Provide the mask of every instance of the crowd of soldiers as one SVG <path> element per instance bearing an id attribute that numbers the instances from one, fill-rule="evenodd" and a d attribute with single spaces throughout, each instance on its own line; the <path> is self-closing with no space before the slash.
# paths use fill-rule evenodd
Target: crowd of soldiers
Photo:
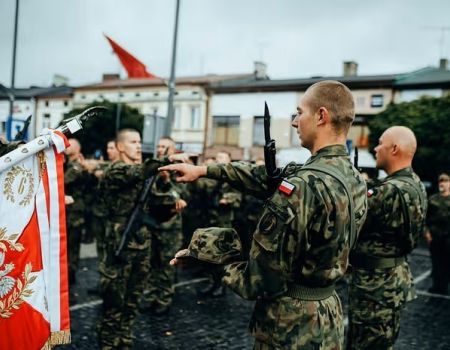
<path id="1" fill-rule="evenodd" d="M 448 262 L 450 242 L 449 228 L 450 184 L 448 173 L 439 176 L 440 193 L 427 200 L 425 188 L 411 166 L 417 147 L 415 135 L 410 129 L 400 126 L 391 127 L 383 133 L 375 150 L 378 167 L 389 175 L 381 181 L 366 181 L 350 162 L 345 144 L 349 128 L 354 119 L 354 104 L 351 92 L 345 85 L 332 80 L 313 84 L 303 96 L 292 124 L 297 129 L 302 145 L 314 154 L 303 166 L 292 162 L 282 170 L 279 178 L 268 178 L 263 162 L 256 163 L 232 162 L 228 152 L 219 152 L 214 159 L 206 159 L 201 166 L 195 166 L 186 154 L 177 154 L 174 141 L 169 137 L 160 139 L 155 158 L 142 159 L 140 134 L 135 130 L 123 129 L 108 145 L 108 162 L 93 162 L 83 158 L 80 145 L 74 138 L 70 140 L 65 171 L 70 283 L 75 283 L 82 236 L 88 241 L 95 237 L 98 252 L 100 280 L 99 291 L 103 299 L 102 313 L 97 327 L 101 349 L 126 349 L 132 346 L 132 326 L 138 310 L 162 314 L 168 311 L 172 303 L 176 270 L 168 264 L 177 265 L 207 262 L 210 285 L 199 292 L 202 296 L 221 297 L 225 285 L 244 298 L 256 301 L 249 332 L 255 337 L 255 349 L 342 349 L 344 345 L 344 318 L 341 303 L 335 291 L 336 285 L 345 275 L 349 275 L 349 323 L 347 341 L 347 349 L 392 349 L 399 333 L 401 310 L 416 296 L 407 258 L 423 234 L 430 244 L 433 266 L 433 292 L 447 294 L 449 281 Z M 125 248 L 117 254 L 123 233 L 145 180 L 155 179 L 143 208 L 142 220 L 127 241 Z"/>

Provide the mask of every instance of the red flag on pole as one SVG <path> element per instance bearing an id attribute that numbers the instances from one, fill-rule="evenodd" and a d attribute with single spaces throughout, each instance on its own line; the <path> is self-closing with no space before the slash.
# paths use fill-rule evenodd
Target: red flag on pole
<path id="1" fill-rule="evenodd" d="M 117 55 L 121 63 L 127 72 L 129 78 L 157 78 L 157 76 L 148 72 L 145 65 L 135 57 L 119 45 L 113 40 L 105 34 L 104 35 L 110 44 L 113 50 Z"/>

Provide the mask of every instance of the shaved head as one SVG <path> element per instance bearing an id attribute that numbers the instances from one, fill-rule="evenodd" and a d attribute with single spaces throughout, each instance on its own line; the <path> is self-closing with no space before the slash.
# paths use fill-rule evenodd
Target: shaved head
<path id="1" fill-rule="evenodd" d="M 387 129 L 384 134 L 392 143 L 397 145 L 404 154 L 413 157 L 416 151 L 417 147 L 417 141 L 415 135 L 412 130 L 404 126 L 394 126 Z"/>
<path id="2" fill-rule="evenodd" d="M 379 144 L 375 148 L 377 167 L 384 170 L 389 174 L 412 165 L 412 161 L 417 148 L 417 140 L 412 130 L 403 126 L 393 126 L 384 131 L 379 140 Z"/>

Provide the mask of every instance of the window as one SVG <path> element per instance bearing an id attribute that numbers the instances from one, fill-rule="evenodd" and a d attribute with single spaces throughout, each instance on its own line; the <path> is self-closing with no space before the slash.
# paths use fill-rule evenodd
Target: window
<path id="1" fill-rule="evenodd" d="M 64 106 L 67 107 L 68 105 L 68 100 L 64 100 Z"/>
<path id="2" fill-rule="evenodd" d="M 99 96 L 99 99 L 104 99 L 104 98 L 103 94 L 99 94 L 98 98 Z"/>
<path id="3" fill-rule="evenodd" d="M 125 94 L 121 92 L 117 95 L 120 97 L 123 97 L 124 95 Z"/>
<path id="4" fill-rule="evenodd" d="M 47 99 L 45 102 L 45 107 L 48 107 L 49 106 L 49 102 Z"/>
<path id="5" fill-rule="evenodd" d="M 87 97 L 85 95 L 81 95 L 81 99 L 85 99 Z"/>
<path id="6" fill-rule="evenodd" d="M 253 145 L 256 146 L 262 146 L 265 144 L 264 131 L 264 117 L 262 116 L 256 116 L 254 117 L 253 130 Z"/>
<path id="7" fill-rule="evenodd" d="M 51 127 L 50 122 L 50 114 L 46 113 L 43 115 L 43 119 L 42 126 L 44 128 L 49 128 Z"/>
<path id="8" fill-rule="evenodd" d="M 152 112 L 153 115 L 157 115 L 158 113 L 158 107 L 153 107 Z"/>
<path id="9" fill-rule="evenodd" d="M 199 129 L 201 128 L 200 123 L 200 107 L 198 106 L 193 106 L 192 108 L 191 106 L 191 111 L 190 128 L 193 129 Z"/>
<path id="10" fill-rule="evenodd" d="M 135 92 L 135 97 L 140 97 L 140 93 L 138 91 L 136 94 Z"/>
<path id="11" fill-rule="evenodd" d="M 180 129 L 181 127 L 181 108 L 180 106 L 176 106 L 175 108 L 174 115 L 174 129 Z"/>
<path id="12" fill-rule="evenodd" d="M 376 94 L 371 96 L 371 107 L 376 108 L 383 107 L 383 95 L 381 94 Z"/>
<path id="13" fill-rule="evenodd" d="M 239 142 L 239 134 L 240 116 L 213 116 L 213 141 L 215 145 L 232 145 L 237 146 Z"/>
<path id="14" fill-rule="evenodd" d="M 160 95 L 158 94 L 160 93 L 156 92 L 152 95 L 156 97 Z"/>

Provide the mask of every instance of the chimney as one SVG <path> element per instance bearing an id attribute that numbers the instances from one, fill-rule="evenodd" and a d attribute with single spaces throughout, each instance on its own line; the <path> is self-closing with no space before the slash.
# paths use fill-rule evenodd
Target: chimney
<path id="1" fill-rule="evenodd" d="M 448 70 L 448 59 L 446 58 L 441 58 L 439 64 L 439 69 L 442 70 Z"/>
<path id="2" fill-rule="evenodd" d="M 344 61 L 343 64 L 343 76 L 345 77 L 352 76 L 356 76 L 357 74 L 358 63 L 354 61 Z"/>
<path id="3" fill-rule="evenodd" d="M 120 79 L 120 75 L 116 73 L 104 73 L 103 76 L 102 81 L 104 82 L 109 81 L 118 80 Z"/>
<path id="4" fill-rule="evenodd" d="M 255 79 L 260 80 L 264 79 L 268 79 L 267 72 L 267 65 L 263 62 L 259 61 L 255 61 L 254 64 L 254 71 Z"/>
<path id="5" fill-rule="evenodd" d="M 69 82 L 69 79 L 66 77 L 62 75 L 58 74 L 54 74 L 52 82 L 52 85 L 56 87 L 64 86 L 68 86 Z"/>

